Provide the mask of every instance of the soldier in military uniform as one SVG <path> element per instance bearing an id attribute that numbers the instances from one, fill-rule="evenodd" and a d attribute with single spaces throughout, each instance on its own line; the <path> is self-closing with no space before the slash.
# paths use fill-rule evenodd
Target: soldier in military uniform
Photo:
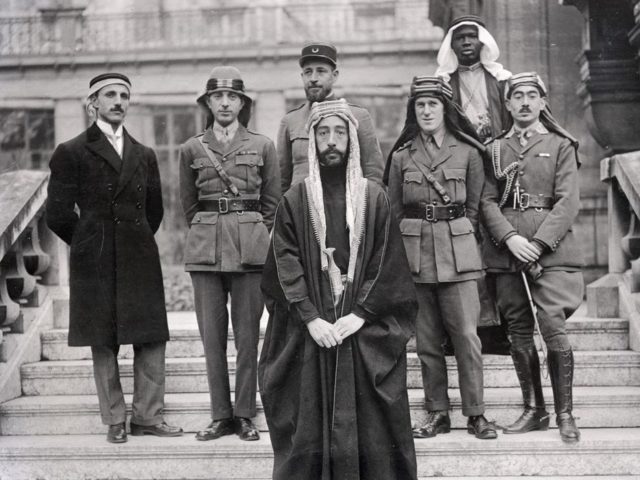
<path id="1" fill-rule="evenodd" d="M 533 430 L 547 430 L 549 422 L 541 386 L 539 357 L 533 340 L 535 320 L 529 303 L 524 281 L 528 282 L 537 311 L 537 320 L 548 351 L 548 364 L 554 395 L 556 418 L 561 437 L 566 442 L 577 442 L 580 435 L 572 414 L 572 383 L 574 360 L 565 325 L 567 319 L 581 303 L 583 292 L 582 259 L 577 239 L 571 228 L 578 214 L 579 206 L 577 144 L 553 119 L 545 108 L 546 89 L 540 77 L 533 71 L 512 76 L 507 82 L 506 105 L 514 121 L 513 127 L 492 143 L 493 171 L 487 176 L 481 206 L 491 240 L 484 245 L 484 259 L 490 271 L 496 274 L 498 308 L 507 320 L 513 360 L 524 398 L 524 412 L 515 423 L 505 428 L 504 433 L 523 433 Z M 520 271 L 524 269 L 531 273 L 523 279 Z"/>
<path id="2" fill-rule="evenodd" d="M 415 77 L 412 83 L 404 135 L 411 139 L 393 153 L 389 165 L 389 195 L 392 208 L 397 215 L 418 295 L 419 311 L 416 323 L 417 351 L 421 362 L 427 419 L 424 425 L 413 430 L 416 438 L 434 437 L 439 433 L 448 433 L 450 428 L 447 368 L 442 344 L 446 333 L 451 337 L 457 361 L 463 414 L 468 417 L 468 432 L 481 439 L 497 438 L 496 428 L 484 418 L 483 385 L 483 371 L 481 345 L 476 330 L 480 313 L 480 305 L 476 280 L 482 276 L 480 249 L 476 238 L 479 205 L 484 179 L 484 170 L 480 152 L 483 148 L 470 122 L 453 102 L 451 87 L 439 77 Z"/>
<path id="3" fill-rule="evenodd" d="M 307 101 L 289 112 L 282 119 L 277 138 L 277 147 L 283 194 L 294 184 L 304 180 L 308 175 L 308 132 L 305 127 L 313 103 L 334 99 L 333 85 L 340 75 L 337 66 L 337 50 L 333 45 L 315 42 L 303 47 L 299 61 L 302 70 L 301 74 Z M 350 104 L 351 110 L 358 123 L 357 133 L 361 152 L 361 163 L 364 177 L 381 182 L 384 166 L 382 154 L 371 118 L 367 110 L 356 105 Z"/>
<path id="4" fill-rule="evenodd" d="M 257 356 L 260 320 L 263 310 L 263 302 L 260 291 L 261 272 L 266 256 L 275 209 L 280 197 L 280 181 L 275 148 L 271 140 L 247 129 L 252 101 L 245 91 L 240 72 L 234 67 L 223 66 L 213 68 L 204 93 L 196 100 L 209 113 L 205 132 L 188 140 L 180 149 L 180 184 L 182 205 L 190 228 L 185 246 L 184 261 L 192 279 L 197 320 L 204 347 L 211 402 L 212 422 L 195 436 L 199 440 L 209 440 L 237 432 L 242 440 L 257 440 L 260 436 L 251 419 L 256 413 Z M 231 317 L 237 351 L 235 401 L 233 409 L 231 404 L 226 352 L 228 324 L 227 297 L 231 296 Z"/>

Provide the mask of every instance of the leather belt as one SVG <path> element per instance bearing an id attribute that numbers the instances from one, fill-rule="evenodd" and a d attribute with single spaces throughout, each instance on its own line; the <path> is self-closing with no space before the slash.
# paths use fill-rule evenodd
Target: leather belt
<path id="1" fill-rule="evenodd" d="M 544 209 L 552 209 L 555 203 L 554 197 L 525 193 L 521 193 L 519 197 L 515 196 L 515 194 L 511 192 L 503 208 L 513 207 L 515 197 L 517 208 L 521 210 L 525 210 L 529 208 Z"/>
<path id="2" fill-rule="evenodd" d="M 439 220 L 451 220 L 465 216 L 466 212 L 465 206 L 460 204 L 440 205 L 434 205 L 429 204 L 425 205 L 408 206 L 404 208 L 405 218 L 413 218 L 422 219 L 431 222 L 436 222 Z"/>
<path id="3" fill-rule="evenodd" d="M 199 203 L 203 210 L 208 211 L 216 212 L 224 214 L 231 212 L 248 211 L 261 211 L 261 205 L 259 200 L 246 200 L 223 197 L 216 200 L 200 200 Z"/>

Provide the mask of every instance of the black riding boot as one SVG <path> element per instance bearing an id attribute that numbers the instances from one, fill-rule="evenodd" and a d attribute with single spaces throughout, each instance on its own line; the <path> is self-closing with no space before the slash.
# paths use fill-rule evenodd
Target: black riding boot
<path id="1" fill-rule="evenodd" d="M 524 411 L 520 417 L 512 424 L 503 429 L 504 434 L 517 434 L 537 430 L 547 430 L 549 423 L 549 415 L 545 407 L 545 403 L 541 384 L 540 369 L 540 365 L 538 353 L 533 343 L 529 346 L 521 347 L 512 347 L 510 351 L 521 388 L 524 402 Z"/>
<path id="2" fill-rule="evenodd" d="M 556 420 L 562 440 L 568 443 L 574 443 L 579 441 L 580 433 L 575 423 L 575 419 L 572 415 L 572 385 L 574 366 L 574 359 L 572 350 L 558 351 L 548 350 L 548 365 L 554 397 Z"/>

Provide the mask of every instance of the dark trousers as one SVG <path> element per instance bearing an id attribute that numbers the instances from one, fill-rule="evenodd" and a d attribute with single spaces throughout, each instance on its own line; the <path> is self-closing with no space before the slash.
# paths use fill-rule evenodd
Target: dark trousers
<path id="1" fill-rule="evenodd" d="M 132 422 L 139 425 L 154 425 L 163 422 L 163 416 L 165 385 L 165 342 L 155 342 L 143 344 L 133 345 L 134 352 L 133 369 L 134 392 L 132 406 Z M 106 426 L 126 422 L 126 408 L 120 378 L 117 357 L 119 350 L 119 345 L 113 346 L 92 346 L 93 367 L 102 421 Z"/>
<path id="2" fill-rule="evenodd" d="M 191 275 L 194 291 L 195 309 L 201 337 L 203 342 L 210 395 L 212 420 L 218 420 L 235 416 L 249 418 L 256 416 L 257 362 L 260 322 L 264 306 L 260 289 L 261 273 L 237 273 L 192 271 Z M 236 362 L 235 409 L 231 404 L 227 357 L 227 339 L 229 314 L 227 310 L 227 297 L 231 295 L 231 318 L 237 355 Z"/>
<path id="3" fill-rule="evenodd" d="M 541 277 L 535 281 L 528 280 L 533 300 L 537 308 L 537 316 L 543 338 L 550 350 L 565 351 L 571 348 L 566 331 L 566 320 L 579 306 L 583 298 L 584 284 L 582 272 L 554 271 L 544 271 Z M 525 348 L 533 344 L 534 328 L 534 320 L 522 278 L 520 273 L 501 273 L 496 275 L 497 301 L 499 310 L 507 320 L 509 337 L 513 346 Z"/>
<path id="4" fill-rule="evenodd" d="M 433 284 L 416 284 L 419 306 L 416 328 L 417 351 L 421 364 L 426 410 L 449 410 L 448 383 L 447 369 L 443 345 L 445 332 L 449 334 L 455 350 L 462 402 L 462 413 L 466 416 L 482 415 L 485 409 L 483 399 L 483 370 L 481 350 L 481 344 L 476 331 L 480 314 L 480 305 L 476 279 L 458 282 Z"/>

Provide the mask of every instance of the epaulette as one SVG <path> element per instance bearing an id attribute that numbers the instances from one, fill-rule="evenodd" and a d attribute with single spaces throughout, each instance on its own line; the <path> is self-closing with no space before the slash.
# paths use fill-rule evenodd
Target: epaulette
<path id="1" fill-rule="evenodd" d="M 287 114 L 301 109 L 302 108 L 306 105 L 306 102 L 303 103 L 295 107 L 288 111 L 287 110 Z"/>
<path id="2" fill-rule="evenodd" d="M 413 140 L 409 140 L 403 144 L 396 149 L 395 148 L 394 153 L 397 152 L 398 152 L 407 148 L 412 144 Z"/>

